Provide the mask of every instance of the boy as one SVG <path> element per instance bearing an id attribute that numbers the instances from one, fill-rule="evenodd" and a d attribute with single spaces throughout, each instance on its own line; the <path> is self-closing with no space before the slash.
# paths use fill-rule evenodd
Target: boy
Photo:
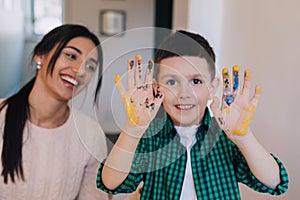
<path id="1" fill-rule="evenodd" d="M 288 186 L 288 180 L 286 171 L 282 163 L 275 157 L 266 151 L 256 140 L 249 126 L 260 96 L 260 88 L 256 87 L 254 97 L 249 101 L 250 79 L 250 72 L 246 70 L 242 91 L 240 91 L 238 76 L 238 67 L 234 69 L 234 82 L 232 87 L 228 75 L 228 70 L 223 70 L 223 94 L 221 110 L 219 110 L 218 98 L 214 98 L 211 108 L 214 117 L 211 117 L 207 104 L 214 95 L 220 79 L 215 78 L 215 55 L 207 40 L 200 35 L 184 31 L 178 31 L 173 33 L 165 40 L 157 51 L 155 57 L 155 63 L 160 64 L 153 69 L 153 62 L 149 61 L 144 82 L 141 77 L 141 57 L 137 56 L 135 67 L 133 60 L 128 60 L 127 90 L 124 89 L 120 82 L 120 77 L 116 75 L 116 85 L 123 99 L 125 109 L 127 113 L 127 120 L 117 141 L 107 159 L 99 168 L 97 182 L 97 187 L 112 194 L 133 192 L 141 182 L 145 182 L 141 194 L 141 199 L 170 199 L 174 200 L 181 199 L 187 200 L 192 199 L 240 199 L 238 182 L 242 182 L 256 191 L 279 195 L 285 192 Z M 166 114 L 162 115 L 157 114 L 161 103 Z M 155 78 L 154 85 L 154 93 L 151 82 L 153 72 Z"/>

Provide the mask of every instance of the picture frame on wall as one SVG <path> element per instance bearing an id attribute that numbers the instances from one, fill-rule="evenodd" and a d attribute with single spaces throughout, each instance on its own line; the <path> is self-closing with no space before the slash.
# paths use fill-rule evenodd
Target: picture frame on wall
<path id="1" fill-rule="evenodd" d="M 126 12 L 122 10 L 110 9 L 100 10 L 100 25 L 99 23 L 100 29 L 100 34 L 104 36 L 112 36 L 114 35 L 121 36 L 123 35 L 125 30 L 126 30 Z"/>

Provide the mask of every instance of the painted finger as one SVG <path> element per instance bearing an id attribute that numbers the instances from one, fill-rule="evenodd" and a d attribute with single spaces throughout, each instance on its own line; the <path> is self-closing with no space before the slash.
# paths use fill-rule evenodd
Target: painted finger
<path id="1" fill-rule="evenodd" d="M 136 83 L 137 88 L 139 88 L 143 85 L 142 74 L 142 59 L 141 55 L 136 55 L 135 59 L 136 59 L 135 77 Z"/>
<path id="2" fill-rule="evenodd" d="M 128 91 L 132 91 L 136 88 L 135 85 L 137 84 L 135 84 L 134 69 L 135 71 L 134 66 L 134 60 L 130 59 L 128 59 L 127 66 L 127 83 Z"/>
<path id="3" fill-rule="evenodd" d="M 231 87 L 230 79 L 229 76 L 229 72 L 228 68 L 224 68 L 222 71 L 223 83 L 223 92 L 222 99 L 224 99 L 227 104 L 228 105 L 229 105 L 233 102 L 234 98 L 232 94 Z"/>
<path id="4" fill-rule="evenodd" d="M 121 78 L 120 74 L 116 74 L 114 78 L 115 82 L 115 84 L 119 92 L 122 97 L 126 94 L 126 91 L 123 86 L 121 82 Z"/>
<path id="5" fill-rule="evenodd" d="M 119 92 L 122 97 L 122 100 L 124 104 L 126 112 L 130 122 L 131 122 L 135 125 L 136 125 L 140 122 L 139 121 L 138 117 L 135 116 L 136 111 L 136 107 L 132 98 L 132 97 L 127 98 L 129 97 L 126 95 L 126 91 L 120 81 L 121 80 L 121 76 L 118 74 L 116 74 L 115 77 L 115 83 L 117 88 Z"/>
<path id="6" fill-rule="evenodd" d="M 147 88 L 151 86 L 152 86 L 153 80 L 153 67 L 154 65 L 152 60 L 149 60 L 148 62 L 147 69 L 145 75 L 145 87 Z"/>
<path id="7" fill-rule="evenodd" d="M 162 99 L 163 95 L 160 89 L 160 88 L 159 84 L 156 88 L 156 90 L 154 92 L 154 98 L 158 99 Z"/>
<path id="8" fill-rule="evenodd" d="M 251 101 L 252 104 L 256 107 L 257 107 L 261 94 L 261 87 L 260 86 L 256 86 L 254 95 Z"/>
<path id="9" fill-rule="evenodd" d="M 240 67 L 238 65 L 234 65 L 232 69 L 232 77 L 233 81 L 232 79 L 233 85 L 233 95 L 236 96 L 237 92 L 238 94 L 239 86 L 239 75 Z"/>
<path id="10" fill-rule="evenodd" d="M 150 111 L 154 113 L 152 114 L 156 114 L 158 111 L 162 103 L 163 99 L 163 95 L 162 94 L 161 98 L 155 98 L 152 105 L 151 106 L 151 110 Z"/>
<path id="11" fill-rule="evenodd" d="M 222 127 L 224 130 L 224 127 L 229 125 L 230 121 L 230 111 L 231 113 L 230 107 L 225 100 L 223 100 L 220 113 L 221 116 L 219 118 L 223 120 Z"/>
<path id="12" fill-rule="evenodd" d="M 246 70 L 244 74 L 244 82 L 243 86 L 242 95 L 243 95 L 247 96 L 245 97 L 248 98 L 250 93 L 251 79 L 250 81 L 251 77 L 251 72 L 250 70 Z"/>

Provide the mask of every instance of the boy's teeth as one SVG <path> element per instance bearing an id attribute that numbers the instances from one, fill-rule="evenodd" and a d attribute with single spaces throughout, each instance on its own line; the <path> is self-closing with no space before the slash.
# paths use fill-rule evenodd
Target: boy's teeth
<path id="1" fill-rule="evenodd" d="M 62 76 L 62 79 L 74 85 L 75 86 L 79 85 L 78 84 L 78 81 L 74 79 L 69 77 L 70 76 Z"/>
<path id="2" fill-rule="evenodd" d="M 177 107 L 181 109 L 189 109 L 193 107 L 192 105 L 178 105 Z"/>

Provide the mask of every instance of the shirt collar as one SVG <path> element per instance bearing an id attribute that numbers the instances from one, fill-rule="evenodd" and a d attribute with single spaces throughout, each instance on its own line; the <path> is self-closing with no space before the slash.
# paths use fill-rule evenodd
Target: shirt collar
<path id="1" fill-rule="evenodd" d="M 208 129 L 211 125 L 211 115 L 209 110 L 207 106 L 204 113 L 204 116 L 200 126 L 198 128 L 196 134 L 196 139 L 199 140 L 203 140 L 206 133 Z M 177 132 L 171 119 L 169 115 L 167 113 L 167 119 L 166 119 L 163 133 L 165 138 L 168 137 L 169 139 L 169 137 L 173 138 L 177 133 Z"/>
<path id="2" fill-rule="evenodd" d="M 206 107 L 203 119 L 201 124 L 198 128 L 197 132 L 196 133 L 196 139 L 199 140 L 203 140 L 207 131 L 211 124 L 211 117 L 209 109 Z"/>

